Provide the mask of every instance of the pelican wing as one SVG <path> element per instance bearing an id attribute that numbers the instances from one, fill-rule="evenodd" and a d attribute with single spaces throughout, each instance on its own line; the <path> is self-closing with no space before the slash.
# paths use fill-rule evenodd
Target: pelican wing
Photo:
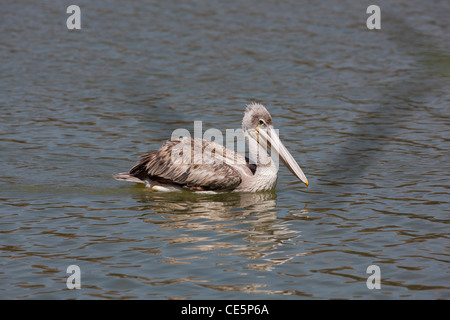
<path id="1" fill-rule="evenodd" d="M 129 174 L 132 176 L 142 180 L 151 180 L 169 184 L 178 184 L 188 189 L 201 190 L 228 190 L 236 188 L 241 182 L 243 175 L 253 175 L 247 164 L 244 157 L 232 150 L 227 149 L 219 144 L 209 141 L 196 138 L 194 139 L 185 137 L 180 139 L 172 140 L 167 141 L 158 151 L 151 152 L 141 157 L 140 162 L 130 170 Z"/>

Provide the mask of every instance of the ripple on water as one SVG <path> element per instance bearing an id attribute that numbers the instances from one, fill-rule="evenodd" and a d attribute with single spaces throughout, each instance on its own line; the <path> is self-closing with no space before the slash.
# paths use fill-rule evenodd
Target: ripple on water
<path id="1" fill-rule="evenodd" d="M 118 5 L 91 4 L 83 9 L 82 36 L 50 21 L 59 21 L 65 5 L 44 2 L 36 6 L 5 2 L 1 50 L 0 149 L 2 167 L 0 175 L 0 297 L 16 299 L 241 299 L 333 299 L 337 298 L 448 299 L 448 162 L 449 139 L 448 122 L 448 42 L 447 3 L 402 1 L 383 9 L 383 30 L 368 33 L 360 16 L 367 8 L 344 2 L 332 6 L 328 3 L 266 2 L 253 5 L 190 2 L 181 6 L 161 2 L 150 6 L 138 1 Z M 203 120 L 203 129 L 239 129 L 244 105 L 254 100 L 268 106 L 283 141 L 304 170 L 311 184 L 306 189 L 281 165 L 277 189 L 270 193 L 207 195 L 184 193 L 160 194 L 112 180 L 111 174 L 129 169 L 143 153 L 160 147 L 176 128 L 193 129 L 193 121 Z M 82 290 L 67 290 L 67 265 L 78 264 L 82 271 Z M 382 290 L 369 290 L 366 285 L 368 265 L 380 265 Z"/>

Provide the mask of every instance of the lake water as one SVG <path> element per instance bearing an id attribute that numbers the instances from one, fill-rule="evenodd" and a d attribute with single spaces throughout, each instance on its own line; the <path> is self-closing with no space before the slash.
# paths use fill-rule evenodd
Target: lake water
<path id="1" fill-rule="evenodd" d="M 375 3 L 356 1 L 184 1 L 182 5 L 161 1 L 1 1 L 0 10 L 0 299 L 446 299 L 450 298 L 449 256 L 450 84 L 450 1 L 379 1 Z M 282 140 L 304 170 L 310 184 L 307 189 L 282 165 L 274 192 L 211 195 L 187 193 L 154 193 L 136 185 L 115 181 L 112 174 L 129 170 L 143 153 L 159 148 L 177 127 L 192 130 L 194 121 L 202 121 L 204 130 L 212 128 L 223 130 L 240 128 L 245 105 L 253 101 L 263 103 L 271 113 Z M 381 7 L 381 30 L 368 30 L 366 8 L 372 3 Z M 73 3 L 81 7 L 81 30 L 68 30 L 66 8 Z M 78 265 L 81 271 L 81 290 L 69 290 L 66 285 L 68 265 Z M 379 266 L 381 289 L 368 289 L 368 266 Z"/>

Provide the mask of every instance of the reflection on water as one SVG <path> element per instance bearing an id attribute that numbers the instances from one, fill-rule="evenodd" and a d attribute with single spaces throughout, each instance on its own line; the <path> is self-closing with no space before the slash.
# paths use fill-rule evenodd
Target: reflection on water
<path id="1" fill-rule="evenodd" d="M 293 241 L 300 236 L 298 231 L 289 229 L 289 223 L 279 220 L 276 214 L 276 192 L 250 193 L 230 193 L 211 195 L 204 195 L 185 193 L 156 193 L 148 191 L 139 193 L 138 202 L 149 204 L 138 208 L 140 210 L 152 209 L 152 214 L 143 220 L 148 223 L 160 225 L 161 229 L 172 230 L 183 230 L 183 234 L 177 234 L 173 239 L 167 239 L 168 243 L 192 243 L 197 244 L 189 249 L 195 251 L 207 251 L 219 249 L 232 249 L 232 255 L 237 254 L 250 260 L 246 268 L 258 270 L 271 270 L 272 266 L 284 263 L 291 258 L 273 259 L 266 257 L 280 245 Z M 238 244 L 234 241 L 221 241 L 208 237 L 186 236 L 191 231 L 203 231 L 214 231 L 214 235 L 220 235 L 220 239 L 226 237 L 245 234 L 243 242 Z M 306 208 L 297 214 L 303 217 L 307 212 Z M 263 263 L 251 263 L 257 259 L 263 259 Z"/>

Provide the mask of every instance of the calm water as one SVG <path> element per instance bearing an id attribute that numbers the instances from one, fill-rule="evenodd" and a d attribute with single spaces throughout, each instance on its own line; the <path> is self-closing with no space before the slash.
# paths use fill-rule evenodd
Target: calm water
<path id="1" fill-rule="evenodd" d="M 165 2 L 79 1 L 82 29 L 69 31 L 66 27 L 68 1 L 5 1 L 0 4 L 0 298 L 7 299 L 311 299 L 450 299 L 449 255 L 450 79 L 450 3 L 446 1 L 379 1 L 383 29 L 370 31 L 366 27 L 368 1 L 338 1 L 186 1 L 181 6 Z M 193 121 L 203 120 L 203 129 L 239 129 L 245 105 L 255 100 L 268 106 L 283 141 L 302 167 L 311 185 L 307 188 L 296 181 L 286 168 L 281 166 L 277 188 L 273 192 L 252 194 L 197 195 L 188 193 L 152 193 L 140 187 L 112 180 L 112 174 L 130 169 L 141 154 L 160 147 L 176 128 L 193 129 Z M 67 267 L 74 264 L 81 268 L 81 290 L 66 289 Z M 381 269 L 381 289 L 368 290 L 366 269 L 373 264 Z"/>

